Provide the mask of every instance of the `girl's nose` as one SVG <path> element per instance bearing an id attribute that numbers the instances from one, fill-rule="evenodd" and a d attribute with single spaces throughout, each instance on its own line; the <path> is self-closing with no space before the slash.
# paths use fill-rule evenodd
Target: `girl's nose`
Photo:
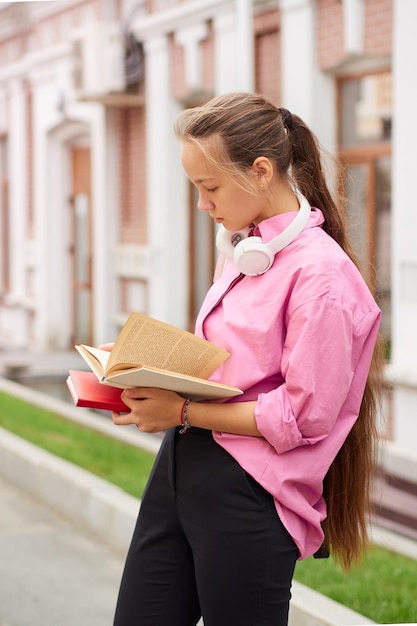
<path id="1" fill-rule="evenodd" d="M 208 211 L 212 209 L 213 207 L 213 202 L 207 197 L 203 194 L 202 195 L 200 192 L 197 206 L 200 211 Z"/>

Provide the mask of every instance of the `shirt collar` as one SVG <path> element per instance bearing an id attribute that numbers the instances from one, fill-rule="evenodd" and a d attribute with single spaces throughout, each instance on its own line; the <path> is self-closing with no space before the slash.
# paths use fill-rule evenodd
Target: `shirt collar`
<path id="1" fill-rule="evenodd" d="M 288 212 L 273 216 L 260 222 L 255 228 L 252 235 L 260 236 L 263 242 L 267 243 L 276 237 L 287 228 L 294 218 L 296 214 L 293 212 Z M 322 226 L 325 220 L 323 214 L 319 208 L 312 207 L 310 218 L 305 228 L 310 228 L 320 226 Z"/>

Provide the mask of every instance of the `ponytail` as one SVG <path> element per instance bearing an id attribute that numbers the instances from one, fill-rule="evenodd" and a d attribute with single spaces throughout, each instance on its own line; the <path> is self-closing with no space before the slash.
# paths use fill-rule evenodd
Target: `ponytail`
<path id="1" fill-rule="evenodd" d="M 327 517 L 322 524 L 325 535 L 324 550 L 331 553 L 344 569 L 348 570 L 354 561 L 359 561 L 368 544 L 368 521 L 371 511 L 371 490 L 377 459 L 377 447 L 378 435 L 376 426 L 382 389 L 383 350 L 380 338 L 378 338 L 365 388 L 358 418 L 343 445 L 329 469 L 324 479 L 323 492 L 327 507 Z M 299 117 L 292 115 L 290 124 L 286 123 L 289 141 L 291 145 L 291 166 L 293 179 L 303 195 L 308 199 L 311 205 L 320 208 L 325 218 L 323 228 L 343 249 L 359 268 L 358 260 L 348 239 L 344 215 L 337 207 L 328 189 L 322 169 L 319 144 L 315 136 Z"/>
<path id="2" fill-rule="evenodd" d="M 292 175 L 297 186 L 301 192 L 309 201 L 311 205 L 321 209 L 325 219 L 323 228 L 344 250 L 356 264 L 356 259 L 348 241 L 346 227 L 342 212 L 338 209 L 329 191 L 322 168 L 320 146 L 315 136 L 298 116 L 292 115 L 292 124 L 288 129 L 288 137 L 291 147 L 291 161 Z"/>

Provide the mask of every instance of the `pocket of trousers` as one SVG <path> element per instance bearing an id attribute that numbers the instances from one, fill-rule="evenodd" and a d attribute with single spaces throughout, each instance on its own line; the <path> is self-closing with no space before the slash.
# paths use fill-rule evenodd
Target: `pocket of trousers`
<path id="1" fill-rule="evenodd" d="M 273 509 L 275 512 L 275 505 L 273 496 L 257 481 L 247 472 L 243 469 L 248 486 L 252 493 L 255 499 L 264 507 L 268 509 Z"/>

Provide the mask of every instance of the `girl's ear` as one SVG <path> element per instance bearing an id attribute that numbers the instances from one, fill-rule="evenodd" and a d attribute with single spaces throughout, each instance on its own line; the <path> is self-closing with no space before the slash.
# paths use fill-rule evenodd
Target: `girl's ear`
<path id="1" fill-rule="evenodd" d="M 274 173 L 274 169 L 271 161 L 266 157 L 261 156 L 256 159 L 255 160 L 252 165 L 252 171 L 255 178 L 255 182 L 259 185 L 260 189 L 265 189 L 269 184 L 272 179 Z"/>

